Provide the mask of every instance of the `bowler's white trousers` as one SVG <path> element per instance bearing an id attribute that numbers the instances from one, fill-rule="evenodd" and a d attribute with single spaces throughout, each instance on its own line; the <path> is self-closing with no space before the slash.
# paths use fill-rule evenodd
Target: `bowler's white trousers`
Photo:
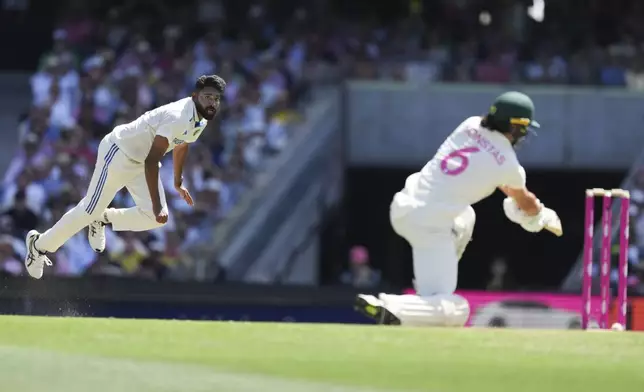
<path id="1" fill-rule="evenodd" d="M 35 245 L 39 251 L 55 252 L 70 238 L 94 221 L 106 219 L 111 224 L 114 231 L 146 231 L 161 227 L 157 222 L 153 213 L 152 204 L 146 181 L 143 162 L 135 162 L 123 153 L 108 134 L 104 137 L 99 146 L 96 165 L 88 188 L 87 195 L 74 207 L 67 212 L 52 228 L 41 234 Z M 121 209 L 107 208 L 115 196 L 125 186 L 136 202 L 136 207 Z M 159 194 L 163 209 L 168 211 L 162 181 L 158 180 Z"/>
<path id="2" fill-rule="evenodd" d="M 425 211 L 422 212 L 408 206 L 400 206 L 395 197 L 390 208 L 390 221 L 395 232 L 406 240 L 412 248 L 413 264 L 415 279 L 415 289 L 418 295 L 425 297 L 441 294 L 452 294 L 456 290 L 458 274 L 458 262 L 471 238 L 475 222 L 475 212 L 470 205 L 458 215 L 451 224 L 443 227 L 433 226 L 430 218 Z"/>

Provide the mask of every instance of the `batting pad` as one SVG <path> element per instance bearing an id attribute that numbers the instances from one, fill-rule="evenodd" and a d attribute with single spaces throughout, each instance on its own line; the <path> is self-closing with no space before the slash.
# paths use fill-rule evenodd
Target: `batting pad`
<path id="1" fill-rule="evenodd" d="M 380 294 L 379 299 L 383 302 L 383 306 L 397 317 L 403 326 L 434 326 L 461 327 L 465 325 L 469 317 L 470 309 L 468 301 L 461 296 L 455 294 L 443 295 L 445 294 L 422 297 L 415 295 L 402 295 Z"/>

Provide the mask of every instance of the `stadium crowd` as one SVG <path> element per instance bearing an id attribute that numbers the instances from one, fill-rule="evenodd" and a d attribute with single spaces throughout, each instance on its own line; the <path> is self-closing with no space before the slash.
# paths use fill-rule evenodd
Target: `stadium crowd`
<path id="1" fill-rule="evenodd" d="M 630 189 L 631 196 L 630 201 L 630 216 L 629 220 L 630 238 L 630 244 L 628 253 L 629 269 L 629 283 L 630 289 L 644 295 L 644 168 L 641 168 L 633 173 Z M 619 246 L 614 244 L 612 250 L 612 264 L 611 279 L 616 282 L 618 275 L 618 267 Z M 614 217 L 613 225 L 617 228 L 618 222 Z M 641 165 L 642 162 L 635 163 Z"/>
<path id="2" fill-rule="evenodd" d="M 532 2 L 480 2 L 468 0 L 426 2 L 411 0 L 403 13 L 385 21 L 372 6 L 372 13 L 350 16 L 339 11 L 317 12 L 318 2 L 304 2 L 293 8 L 253 0 L 242 18 L 229 18 L 228 1 L 198 1 L 196 7 L 177 12 L 176 23 L 159 23 L 154 14 L 130 13 L 124 8 L 113 8 L 99 17 L 76 11 L 63 18 L 53 34 L 53 47 L 43 58 L 31 80 L 32 106 L 22 119 L 17 133 L 21 146 L 3 178 L 0 223 L 0 270 L 12 275 L 21 274 L 25 232 L 32 228 L 46 229 L 83 196 L 94 165 L 98 141 L 116 125 L 133 120 L 147 110 L 188 95 L 197 76 L 216 72 L 228 82 L 223 112 L 216 121 L 212 121 L 190 153 L 186 182 L 198 202 L 193 210 L 177 198 L 172 183 L 172 165 L 166 161 L 161 172 L 171 210 L 169 225 L 152 233 L 107 233 L 107 251 L 98 257 L 88 246 L 85 231 L 78 234 L 54 255 L 54 274 L 75 276 L 92 273 L 171 278 L 173 270 L 187 259 L 180 256 L 195 241 L 203 240 L 204 228 L 217 224 L 233 208 L 269 155 L 277 154 L 287 145 L 301 102 L 306 98 L 310 80 L 325 74 L 362 79 L 382 79 L 417 83 L 445 82 L 590 84 L 644 89 L 644 51 L 639 43 L 644 39 L 644 25 L 638 22 L 644 15 L 644 2 L 620 1 L 605 9 L 598 0 L 562 2 L 548 5 L 545 20 L 527 6 Z M 133 202 L 125 189 L 116 198 L 113 206 L 130 206 Z"/>
<path id="3" fill-rule="evenodd" d="M 644 30 L 641 21 L 644 17 L 644 3 L 632 0 L 613 2 L 607 7 L 606 2 L 598 0 L 584 1 L 548 2 L 543 14 L 529 7 L 534 2 L 519 0 L 506 2 L 490 1 L 483 2 L 470 0 L 426 2 L 411 0 L 409 15 L 388 27 L 378 26 L 376 21 L 351 28 L 357 53 L 353 63 L 352 76 L 356 78 L 389 80 L 420 84 L 444 81 L 462 83 L 507 83 L 597 85 L 623 87 L 634 90 L 644 90 Z"/>
<path id="4" fill-rule="evenodd" d="M 228 213 L 238 200 L 268 156 L 279 153 L 288 142 L 291 125 L 297 117 L 297 103 L 305 93 L 303 77 L 304 53 L 300 43 L 290 41 L 284 36 L 273 36 L 269 47 L 260 48 L 261 33 L 240 39 L 225 38 L 219 29 L 202 29 L 196 32 L 183 25 L 167 25 L 160 31 L 145 27 L 153 21 L 137 18 L 131 19 L 112 8 L 105 22 L 85 15 L 76 15 L 62 22 L 53 33 L 54 44 L 50 52 L 43 55 L 37 71 L 31 78 L 32 106 L 20 123 L 17 134 L 21 148 L 13 159 L 4 177 L 0 220 L 1 268 L 4 273 L 14 275 L 22 274 L 22 260 L 25 254 L 24 235 L 32 228 L 47 229 L 84 196 L 94 166 L 99 141 L 117 125 L 132 121 L 147 110 L 190 95 L 197 77 L 203 74 L 217 73 L 227 81 L 224 109 L 216 121 L 212 121 L 191 151 L 185 172 L 186 184 L 197 200 L 195 208 L 190 208 L 178 197 L 173 185 L 171 154 L 167 155 L 160 174 L 165 187 L 171 212 L 169 224 L 161 229 L 147 233 L 108 233 L 106 254 L 97 255 L 88 245 L 85 231 L 81 231 L 53 255 L 53 274 L 71 276 L 93 273 L 147 277 L 155 279 L 172 277 L 172 273 L 184 259 L 181 255 L 191 242 L 202 238 L 202 227 L 214 225 Z M 112 203 L 116 207 L 128 207 L 135 203 L 124 188 Z"/>

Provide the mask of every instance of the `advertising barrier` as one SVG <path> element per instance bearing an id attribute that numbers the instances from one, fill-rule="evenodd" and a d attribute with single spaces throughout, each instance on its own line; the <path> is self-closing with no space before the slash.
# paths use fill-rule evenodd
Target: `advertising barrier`
<path id="1" fill-rule="evenodd" d="M 634 298 L 629 301 L 629 310 L 630 312 L 627 324 L 629 324 L 628 329 L 636 331 L 644 331 L 644 298 L 638 297 L 639 298 Z M 615 316 L 612 311 L 611 313 L 611 321 Z"/>
<path id="2" fill-rule="evenodd" d="M 7 315 L 21 315 L 71 317 L 98 317 L 102 318 L 188 320 L 203 321 L 271 322 L 331 323 L 354 324 L 374 324 L 371 320 L 354 311 L 351 306 L 290 305 L 250 304 L 174 304 L 152 301 L 135 301 L 124 303 L 113 301 L 80 300 L 76 301 L 37 300 L 19 301 L 11 301 L 0 299 L 0 314 Z"/>
<path id="3" fill-rule="evenodd" d="M 82 279 L 58 277 L 40 280 L 18 278 L 0 279 L 0 314 L 70 317 L 102 317 L 127 318 L 244 321 L 368 324 L 372 321 L 353 310 L 353 300 L 360 291 L 346 286 L 258 285 L 223 283 L 173 282 L 169 281 L 159 282 L 142 279 L 126 279 L 110 277 L 87 277 Z M 379 291 L 392 291 L 382 286 Z"/>
<path id="4" fill-rule="evenodd" d="M 342 286 L 308 286 L 186 283 L 182 282 L 156 282 L 147 280 L 87 277 L 83 279 L 63 278 L 40 280 L 12 278 L 0 280 L 0 314 L 76 317 L 104 317 L 244 321 L 371 324 L 371 320 L 353 310 L 354 297 L 363 290 Z M 471 310 L 467 325 L 473 327 L 492 327 L 555 329 L 580 328 L 581 296 L 574 294 L 531 293 L 519 292 L 502 293 L 479 291 L 456 291 L 470 302 Z M 644 331 L 644 297 L 629 296 L 627 328 L 631 330 Z M 400 292 L 388 287 L 380 287 L 367 293 L 376 295 L 380 292 Z M 593 301 L 591 317 L 597 321 L 599 301 Z M 617 321 L 614 303 L 610 313 L 610 323 Z"/>
<path id="5" fill-rule="evenodd" d="M 498 327 L 550 329 L 577 329 L 581 327 L 580 311 L 581 307 L 581 296 L 577 295 L 545 294 L 469 292 L 458 292 L 469 301 L 471 309 L 468 325 L 475 327 L 483 327 L 487 326 Z M 599 306 L 591 308 L 591 317 L 595 320 L 599 319 Z"/>

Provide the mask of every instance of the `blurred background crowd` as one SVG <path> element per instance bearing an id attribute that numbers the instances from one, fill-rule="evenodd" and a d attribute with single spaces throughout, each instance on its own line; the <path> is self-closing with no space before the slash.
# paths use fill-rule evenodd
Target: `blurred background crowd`
<path id="1" fill-rule="evenodd" d="M 630 190 L 630 213 L 629 227 L 630 245 L 628 250 L 629 272 L 629 287 L 640 294 L 644 294 L 644 168 L 637 168 L 633 174 L 631 186 L 627 188 Z M 618 270 L 619 244 L 613 244 L 612 251 L 612 263 L 613 269 L 611 275 L 611 280 L 617 283 L 618 275 Z M 644 162 L 638 162 L 641 166 Z"/>
<path id="2" fill-rule="evenodd" d="M 644 17 L 644 3 L 633 1 L 608 2 L 604 0 L 548 2 L 548 13 L 545 19 L 543 2 L 530 0 L 492 1 L 461 0 L 457 1 L 412 1 L 403 3 L 409 9 L 385 26 L 378 17 L 367 17 L 360 23 L 337 26 L 334 47 L 342 36 L 350 49 L 354 49 L 353 56 L 348 53 L 345 59 L 351 66 L 351 76 L 355 78 L 405 81 L 411 83 L 454 82 L 599 85 L 621 87 L 637 90 L 644 90 L 644 28 L 641 22 Z"/>
<path id="3" fill-rule="evenodd" d="M 188 208 L 174 193 L 171 164 L 166 163 L 161 171 L 171 207 L 170 225 L 151 233 L 108 233 L 108 251 L 99 257 L 90 248 L 82 231 L 54 255 L 54 274 L 75 276 L 89 273 L 142 276 L 157 279 L 172 278 L 173 270 L 185 260 L 180 256 L 196 241 L 203 239 L 205 230 L 223 220 L 270 157 L 287 148 L 313 85 L 347 78 L 389 80 L 418 84 L 436 82 L 560 84 L 599 85 L 644 90 L 644 2 L 635 1 L 613 1 L 608 9 L 601 0 L 569 0 L 548 5 L 547 19 L 536 3 L 521 0 L 495 1 L 462 0 L 381 2 L 301 1 L 244 1 L 202 0 L 167 10 L 162 2 L 137 1 L 107 7 L 72 1 L 58 19 L 49 52 L 43 53 L 30 82 L 32 103 L 22 116 L 16 133 L 20 146 L 5 173 L 2 188 L 0 224 L 0 267 L 6 274 L 21 274 L 25 232 L 32 228 L 46 229 L 83 196 L 94 165 L 99 140 L 116 125 L 128 122 L 150 109 L 188 95 L 198 75 L 216 73 L 228 82 L 223 110 L 217 121 L 212 121 L 190 153 L 186 183 L 198 202 L 195 209 Z M 339 278 L 346 284 L 376 285 L 380 280 L 379 272 L 369 269 L 369 249 L 359 246 L 351 249 L 347 272 Z M 133 205 L 125 189 L 114 200 L 114 206 Z"/>
<path id="4" fill-rule="evenodd" d="M 88 245 L 85 231 L 80 232 L 53 256 L 55 274 L 76 276 L 90 273 L 143 276 L 156 279 L 170 277 L 186 248 L 205 234 L 202 228 L 217 224 L 237 202 L 267 158 L 280 152 L 287 145 L 293 124 L 297 122 L 298 105 L 307 97 L 307 82 L 303 76 L 304 50 L 302 43 L 294 39 L 298 25 L 280 35 L 262 20 L 255 26 L 251 9 L 245 34 L 224 35 L 223 9 L 209 9 L 206 4 L 199 11 L 198 23 L 157 25 L 154 13 L 147 15 L 121 7 L 111 8 L 103 19 L 75 8 L 63 16 L 52 36 L 53 48 L 42 56 L 30 82 L 32 101 L 29 111 L 22 116 L 17 134 L 21 146 L 4 174 L 1 217 L 2 270 L 10 274 L 21 274 L 25 233 L 32 228 L 47 229 L 83 197 L 92 173 L 99 141 L 117 125 L 132 121 L 146 111 L 189 95 L 199 75 L 217 73 L 228 83 L 222 112 L 216 121 L 211 121 L 199 141 L 192 147 L 185 172 L 186 184 L 198 201 L 195 208 L 189 208 L 174 191 L 171 154 L 167 155 L 160 174 L 168 195 L 171 221 L 164 228 L 148 233 L 108 233 L 107 253 L 98 257 Z M 134 202 L 124 188 L 112 204 L 116 207 L 132 206 Z"/>

